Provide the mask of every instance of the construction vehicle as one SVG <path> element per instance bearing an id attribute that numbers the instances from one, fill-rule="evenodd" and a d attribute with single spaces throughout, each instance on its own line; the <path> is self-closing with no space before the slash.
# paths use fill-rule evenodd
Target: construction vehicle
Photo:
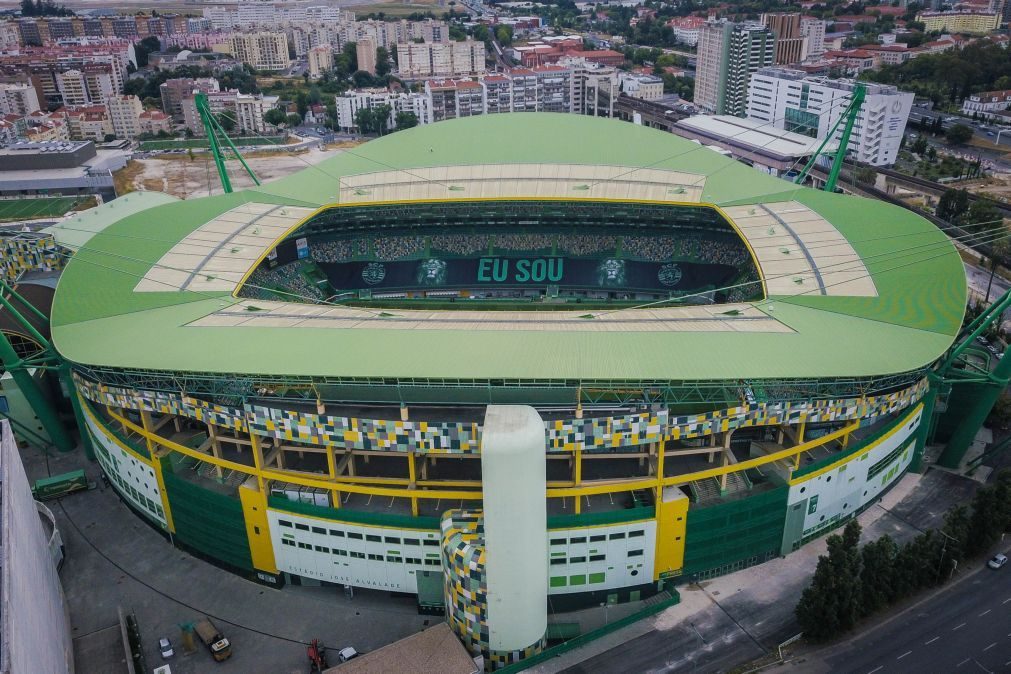
<path id="1" fill-rule="evenodd" d="M 321 643 L 319 639 L 313 639 L 307 649 L 307 654 L 310 661 L 310 674 L 322 673 L 328 666 L 325 645 Z"/>
<path id="2" fill-rule="evenodd" d="M 229 640 L 225 637 L 220 632 L 208 618 L 204 618 L 194 624 L 194 629 L 200 639 L 209 649 L 214 659 L 219 662 L 228 659 L 232 654 Z"/>

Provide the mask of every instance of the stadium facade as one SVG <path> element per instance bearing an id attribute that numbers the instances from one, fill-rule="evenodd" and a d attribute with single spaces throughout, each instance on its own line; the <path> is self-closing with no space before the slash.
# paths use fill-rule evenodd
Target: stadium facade
<path id="1" fill-rule="evenodd" d="M 926 371 L 951 345 L 962 323 L 967 289 L 960 259 L 947 237 L 914 213 L 879 202 L 795 187 L 668 134 L 608 120 L 530 113 L 457 120 L 390 135 L 261 188 L 115 214 L 92 236 L 66 221 L 55 237 L 78 237 L 80 248 L 63 271 L 53 305 L 53 343 L 71 364 L 94 455 L 124 501 L 177 544 L 270 585 L 328 583 L 418 595 L 425 604 L 431 577 L 441 578 L 450 623 L 491 668 L 525 657 L 544 645 L 544 611 L 644 598 L 673 584 L 708 578 L 785 555 L 858 514 L 919 464 L 935 398 Z"/>

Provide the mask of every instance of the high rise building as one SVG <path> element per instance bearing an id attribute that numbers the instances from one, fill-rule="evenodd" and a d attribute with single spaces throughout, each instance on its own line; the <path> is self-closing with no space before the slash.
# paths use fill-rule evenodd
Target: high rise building
<path id="1" fill-rule="evenodd" d="M 113 129 L 116 136 L 121 139 L 132 139 L 141 133 L 139 117 L 144 111 L 143 105 L 137 96 L 129 95 L 117 95 L 109 98 L 107 105 Z"/>
<path id="2" fill-rule="evenodd" d="M 444 43 L 400 43 L 396 46 L 399 73 L 404 77 L 410 78 L 431 77 L 450 77 L 482 74 L 486 71 L 485 58 L 485 47 L 482 42 L 470 40 Z"/>
<path id="3" fill-rule="evenodd" d="M 801 34 L 806 40 L 806 57 L 812 58 L 821 56 L 826 50 L 825 44 L 826 22 L 820 19 L 813 17 L 802 17 L 800 29 Z"/>
<path id="4" fill-rule="evenodd" d="M 752 76 L 748 94 L 747 116 L 778 128 L 822 139 L 828 135 L 832 127 L 844 113 L 851 99 L 855 82 L 851 80 L 835 80 L 822 77 L 808 76 L 805 72 L 783 68 L 763 68 Z M 899 91 L 893 86 L 865 83 L 866 95 L 854 125 L 847 153 L 858 161 L 877 166 L 892 165 L 895 161 L 915 94 Z M 835 132 L 837 141 L 843 130 L 842 126 Z"/>
<path id="5" fill-rule="evenodd" d="M 371 38 L 360 38 L 356 43 L 357 69 L 367 72 L 372 75 L 376 75 L 377 49 L 377 45 L 375 40 Z"/>
<path id="6" fill-rule="evenodd" d="M 22 117 L 41 108 L 36 89 L 30 83 L 24 82 L 16 83 L 0 83 L 0 113 L 7 115 L 16 115 Z"/>
<path id="7" fill-rule="evenodd" d="M 752 22 L 736 23 L 723 20 L 709 22 L 700 30 L 694 97 L 694 103 L 706 113 L 742 116 L 746 113 L 748 84 L 752 74 L 760 68 L 772 65 L 774 56 L 774 34 L 768 27 Z"/>
<path id="8" fill-rule="evenodd" d="M 287 38 L 285 32 L 256 32 L 254 33 L 233 33 L 229 39 L 229 52 L 238 60 L 251 66 L 256 70 L 273 71 L 283 70 L 289 67 L 290 63 Z"/>
<path id="9" fill-rule="evenodd" d="M 332 47 L 328 44 L 323 44 L 311 48 L 308 52 L 308 68 L 310 77 L 314 79 L 320 78 L 324 72 L 330 71 L 333 67 L 333 54 Z"/>
<path id="10" fill-rule="evenodd" d="M 761 22 L 771 30 L 775 36 L 774 57 L 774 63 L 778 65 L 787 65 L 801 63 L 806 57 L 806 39 L 802 36 L 801 23 L 801 15 L 797 13 L 768 13 L 761 16 Z"/>

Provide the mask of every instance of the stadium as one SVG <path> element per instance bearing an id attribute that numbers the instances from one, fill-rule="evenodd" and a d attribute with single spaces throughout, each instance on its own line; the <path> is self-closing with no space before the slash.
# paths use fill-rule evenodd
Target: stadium
<path id="1" fill-rule="evenodd" d="M 420 607 L 446 612 L 465 643 L 494 667 L 523 658 L 544 646 L 545 612 L 642 599 L 680 583 L 702 580 L 779 557 L 845 522 L 878 499 L 906 470 L 919 470 L 935 395 L 926 373 L 951 346 L 962 325 L 967 290 L 961 260 L 950 239 L 921 217 L 889 204 L 791 185 L 679 138 L 635 125 L 596 118 L 532 113 L 468 118 L 403 131 L 365 144 L 271 184 L 221 196 L 176 201 L 139 194 L 102 206 L 100 218 L 69 219 L 54 229 L 57 243 L 72 238 L 77 251 L 63 270 L 52 306 L 52 341 L 71 365 L 82 421 L 109 482 L 136 513 L 188 551 L 271 586 L 329 584 L 417 595 Z"/>

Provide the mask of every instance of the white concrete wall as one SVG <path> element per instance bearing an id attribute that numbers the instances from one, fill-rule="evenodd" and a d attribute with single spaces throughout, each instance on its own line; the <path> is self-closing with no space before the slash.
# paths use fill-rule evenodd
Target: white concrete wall
<path id="1" fill-rule="evenodd" d="M 74 672 L 73 649 L 68 611 L 56 567 L 50 555 L 47 532 L 43 528 L 23 465 L 7 421 L 0 422 L 0 479 L 2 483 L 1 545 L 2 581 L 0 585 L 0 674 L 40 673 L 61 674 Z"/>
<path id="2" fill-rule="evenodd" d="M 832 525 L 836 520 L 860 509 L 863 505 L 872 501 L 904 473 L 912 458 L 915 444 L 915 435 L 921 421 L 922 409 L 887 437 L 877 442 L 867 451 L 856 455 L 848 461 L 820 475 L 792 485 L 788 497 L 788 508 L 807 500 L 802 536 L 809 536 Z M 896 450 L 900 450 L 881 472 L 872 477 L 868 477 L 869 469 Z"/>
<path id="3" fill-rule="evenodd" d="M 608 526 L 549 530 L 549 594 L 565 594 L 623 588 L 651 582 L 653 578 L 656 534 L 655 520 Z"/>
<path id="4" fill-rule="evenodd" d="M 97 445 L 96 456 L 100 464 L 119 494 L 139 510 L 163 527 L 167 527 L 161 492 L 153 468 L 133 456 L 119 446 L 113 439 L 109 437 L 86 415 L 87 424 Z"/>

